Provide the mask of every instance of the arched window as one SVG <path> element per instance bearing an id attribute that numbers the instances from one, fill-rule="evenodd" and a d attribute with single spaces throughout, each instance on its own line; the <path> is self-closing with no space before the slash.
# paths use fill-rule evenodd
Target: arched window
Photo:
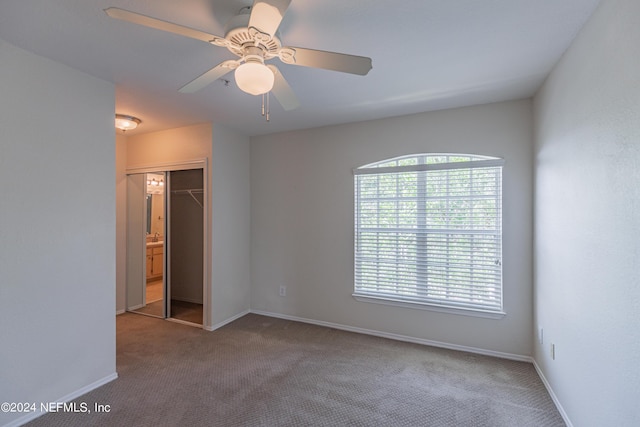
<path id="1" fill-rule="evenodd" d="M 408 303 L 502 314 L 502 158 L 463 154 L 417 154 L 388 159 L 355 169 L 355 277 L 354 296 L 359 299 Z"/>

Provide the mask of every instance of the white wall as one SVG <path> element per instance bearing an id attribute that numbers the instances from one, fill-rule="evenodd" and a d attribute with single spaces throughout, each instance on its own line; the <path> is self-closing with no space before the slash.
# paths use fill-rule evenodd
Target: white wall
<path id="1" fill-rule="evenodd" d="M 212 214 L 213 218 L 212 259 L 212 276 L 213 290 L 211 295 L 212 321 L 214 327 L 241 313 L 248 311 L 250 307 L 251 286 L 250 263 L 251 217 L 250 192 L 250 149 L 249 138 L 238 134 L 220 125 L 213 125 L 212 177 Z"/>
<path id="2" fill-rule="evenodd" d="M 54 402 L 115 378 L 115 217 L 114 88 L 111 84 L 0 41 L 0 237 L 0 402 Z M 15 422 L 24 414 L 0 412 L 0 425 Z"/>
<path id="3" fill-rule="evenodd" d="M 604 0 L 545 83 L 535 100 L 536 160 L 535 237 L 535 325 L 544 327 L 544 345 L 535 344 L 535 358 L 572 423 L 577 426 L 640 426 L 640 186 L 640 24 L 640 3 L 636 0 Z M 549 347 L 555 343 L 556 358 L 551 360 Z"/>
<path id="4" fill-rule="evenodd" d="M 441 342 L 516 355 L 531 355 L 532 305 L 532 117 L 530 101 L 525 100 L 435 112 L 251 138 L 252 309 Z M 401 155 L 422 152 L 452 152 L 473 153 L 503 157 L 506 161 L 504 172 L 504 306 L 507 315 L 504 319 L 495 320 L 358 302 L 353 299 L 353 168 L 376 161 Z M 278 296 L 279 285 L 287 286 L 287 297 Z"/>

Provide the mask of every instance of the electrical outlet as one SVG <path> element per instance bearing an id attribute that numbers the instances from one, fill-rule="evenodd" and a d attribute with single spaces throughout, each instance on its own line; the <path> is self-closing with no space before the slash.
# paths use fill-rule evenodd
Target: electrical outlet
<path id="1" fill-rule="evenodd" d="M 539 330 L 538 337 L 539 343 L 541 346 L 544 342 L 543 337 L 543 328 L 540 327 Z"/>
<path id="2" fill-rule="evenodd" d="M 279 288 L 279 294 L 281 297 L 285 297 L 286 295 L 286 286 L 282 285 Z"/>
<path id="3" fill-rule="evenodd" d="M 552 360 L 555 360 L 555 344 L 552 343 L 550 348 L 551 350 L 551 356 Z"/>

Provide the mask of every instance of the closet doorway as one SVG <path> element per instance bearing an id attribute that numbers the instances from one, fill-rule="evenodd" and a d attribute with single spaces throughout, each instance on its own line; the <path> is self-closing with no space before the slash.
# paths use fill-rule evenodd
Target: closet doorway
<path id="1" fill-rule="evenodd" d="M 169 172 L 170 190 L 168 200 L 169 215 L 168 234 L 170 244 L 169 271 L 169 280 L 167 304 L 168 317 L 192 323 L 203 325 L 203 287 L 204 207 L 203 174 L 201 169 Z"/>
<path id="2" fill-rule="evenodd" d="M 206 272 L 205 268 L 206 250 L 206 228 L 207 208 L 204 173 L 205 167 L 182 169 L 176 166 L 170 170 L 157 170 L 135 173 L 128 171 L 127 188 L 127 311 L 140 314 L 182 322 L 201 327 L 205 325 L 206 295 Z"/>

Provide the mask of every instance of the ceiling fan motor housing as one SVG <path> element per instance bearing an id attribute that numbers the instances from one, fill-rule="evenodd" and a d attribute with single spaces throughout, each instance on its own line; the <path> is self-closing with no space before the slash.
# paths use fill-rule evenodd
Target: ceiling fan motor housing
<path id="1" fill-rule="evenodd" d="M 230 42 L 226 47 L 235 55 L 242 57 L 247 53 L 244 48 L 251 46 L 257 46 L 261 48 L 265 59 L 276 57 L 281 47 L 281 42 L 277 33 L 272 37 L 267 34 L 260 32 L 260 30 L 248 27 L 250 16 L 248 13 L 242 13 L 230 19 L 225 26 L 225 39 Z"/>

